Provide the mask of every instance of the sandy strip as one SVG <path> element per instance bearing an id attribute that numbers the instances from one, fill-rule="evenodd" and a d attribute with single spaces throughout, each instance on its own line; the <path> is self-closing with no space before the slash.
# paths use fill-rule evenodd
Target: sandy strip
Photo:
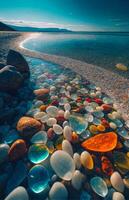
<path id="1" fill-rule="evenodd" d="M 129 80 L 115 73 L 103 68 L 97 66 L 73 59 L 61 56 L 51 55 L 36 52 L 25 49 L 21 47 L 21 43 L 29 37 L 32 37 L 32 33 L 21 33 L 14 39 L 13 37 L 12 41 L 10 38 L 9 47 L 15 49 L 19 51 L 24 55 L 38 58 L 53 62 L 69 68 L 73 70 L 84 77 L 88 80 L 95 84 L 99 87 L 101 87 L 103 92 L 104 92 L 110 96 L 114 99 L 114 102 L 118 103 L 121 111 L 127 114 L 129 114 Z"/>

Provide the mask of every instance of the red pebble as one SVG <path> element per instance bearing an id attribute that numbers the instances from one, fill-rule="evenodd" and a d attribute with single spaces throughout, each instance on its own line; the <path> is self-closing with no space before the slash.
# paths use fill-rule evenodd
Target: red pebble
<path id="1" fill-rule="evenodd" d="M 24 140 L 20 139 L 19 139 L 15 141 L 12 145 L 9 152 L 9 157 L 11 161 L 17 161 L 15 160 L 19 159 L 24 156 L 27 151 L 26 144 Z"/>
<path id="2" fill-rule="evenodd" d="M 98 104 L 100 105 L 104 102 L 99 98 L 94 98 L 94 101 Z"/>
<path id="3" fill-rule="evenodd" d="M 86 98 L 86 101 L 90 103 L 92 101 L 91 98 Z"/>

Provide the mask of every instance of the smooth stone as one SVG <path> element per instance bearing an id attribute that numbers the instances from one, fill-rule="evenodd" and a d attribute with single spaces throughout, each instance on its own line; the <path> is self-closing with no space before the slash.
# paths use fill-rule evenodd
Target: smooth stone
<path id="1" fill-rule="evenodd" d="M 72 139 L 72 131 L 70 126 L 65 126 L 63 132 L 64 138 L 68 140 L 69 141 L 73 140 Z"/>
<path id="2" fill-rule="evenodd" d="M 9 193 L 14 189 L 20 185 L 26 177 L 27 175 L 27 167 L 23 161 L 19 161 L 16 165 L 12 174 L 10 178 L 9 176 L 9 180 L 7 182 L 6 188 L 6 192 Z"/>
<path id="3" fill-rule="evenodd" d="M 58 122 L 57 121 L 55 118 L 49 118 L 47 122 L 47 125 L 51 127 Z"/>
<path id="4" fill-rule="evenodd" d="M 128 70 L 127 66 L 123 65 L 125 64 L 119 63 L 117 65 L 116 63 L 116 68 L 122 71 L 128 71 Z"/>
<path id="5" fill-rule="evenodd" d="M 72 185 L 76 190 L 80 190 L 85 180 L 85 176 L 78 170 L 76 170 L 73 175 L 71 182 Z"/>
<path id="6" fill-rule="evenodd" d="M 17 124 L 17 130 L 21 133 L 19 134 L 23 137 L 29 137 L 33 136 L 36 132 L 40 131 L 41 127 L 41 123 L 37 120 L 33 118 L 29 117 L 24 117 L 20 118 L 20 119 Z"/>
<path id="7" fill-rule="evenodd" d="M 70 111 L 71 109 L 71 107 L 69 103 L 65 103 L 64 106 L 65 111 Z"/>
<path id="8" fill-rule="evenodd" d="M 117 127 L 117 125 L 115 123 L 111 122 L 109 123 L 110 129 L 111 127 L 114 131 Z"/>
<path id="9" fill-rule="evenodd" d="M 128 172 L 129 170 L 129 159 L 127 155 L 125 153 L 121 152 L 114 152 L 113 156 L 114 160 L 114 163 L 116 167 L 120 172 L 124 174 Z"/>
<path id="10" fill-rule="evenodd" d="M 5 144 L 0 144 L 0 164 L 4 162 L 8 157 L 9 149 L 10 149 L 9 145 Z"/>
<path id="11" fill-rule="evenodd" d="M 68 126 L 69 125 L 68 121 L 64 121 L 63 123 L 63 127 Z"/>
<path id="12" fill-rule="evenodd" d="M 31 139 L 31 143 L 37 144 L 35 143 L 40 144 L 46 144 L 47 142 L 47 133 L 44 131 L 40 131 L 38 132 L 34 135 L 33 135 Z"/>
<path id="13" fill-rule="evenodd" d="M 85 117 L 86 121 L 91 122 L 93 122 L 93 118 L 94 118 L 92 114 L 88 113 L 89 114 L 85 114 Z"/>
<path id="14" fill-rule="evenodd" d="M 5 134 L 3 139 L 4 143 L 10 144 L 14 142 L 15 140 L 19 139 L 19 136 L 18 131 L 17 131 L 14 129 L 10 130 L 7 134 Z"/>
<path id="15" fill-rule="evenodd" d="M 76 169 L 80 169 L 81 168 L 81 164 L 80 155 L 78 153 L 74 153 L 73 158 L 75 165 Z"/>
<path id="16" fill-rule="evenodd" d="M 64 118 L 67 119 L 69 119 L 70 115 L 70 113 L 67 109 L 64 114 Z"/>
<path id="17" fill-rule="evenodd" d="M 87 169 L 92 170 L 94 166 L 94 163 L 92 157 L 89 152 L 85 151 L 81 153 L 80 159 L 83 166 Z"/>
<path id="18" fill-rule="evenodd" d="M 81 144 L 83 148 L 87 150 L 87 149 L 92 151 L 101 152 L 107 152 L 112 150 L 116 147 L 117 143 L 117 134 L 114 132 L 107 132 L 109 133 L 98 134 L 88 139 Z"/>
<path id="19" fill-rule="evenodd" d="M 112 186 L 119 192 L 123 192 L 124 190 L 124 185 L 121 175 L 117 172 L 115 172 L 111 175 L 110 179 Z"/>
<path id="20" fill-rule="evenodd" d="M 123 194 L 119 192 L 114 192 L 113 195 L 112 200 L 125 200 L 125 198 Z"/>
<path id="21" fill-rule="evenodd" d="M 118 130 L 117 132 L 119 135 L 125 139 L 129 139 L 129 135 L 127 130 L 123 128 L 123 129 Z"/>
<path id="22" fill-rule="evenodd" d="M 53 153 L 50 159 L 50 162 L 52 167 L 55 172 L 61 179 L 66 180 L 68 181 L 72 179 L 73 174 L 75 170 L 75 166 L 74 161 L 69 154 L 64 151 L 60 150 L 57 150 L 57 151 Z"/>
<path id="23" fill-rule="evenodd" d="M 49 98 L 49 91 L 50 93 L 49 89 L 44 88 L 40 89 L 34 90 L 34 94 L 38 100 L 44 101 L 48 96 Z"/>
<path id="24" fill-rule="evenodd" d="M 84 117 L 73 115 L 72 114 L 69 118 L 69 123 L 73 130 L 74 131 L 78 133 L 76 134 L 80 134 L 84 131 L 85 131 L 88 125 L 88 123 L 85 119 Z"/>
<path id="25" fill-rule="evenodd" d="M 63 130 L 61 126 L 57 124 L 54 124 L 53 127 L 54 132 L 58 135 L 61 135 L 63 132 Z"/>
<path id="26" fill-rule="evenodd" d="M 43 144 L 35 144 L 31 146 L 30 147 L 28 153 L 28 157 L 31 162 L 36 164 L 40 163 L 48 158 L 49 154 L 48 148 Z"/>
<path id="27" fill-rule="evenodd" d="M 30 189 L 35 193 L 39 193 L 45 190 L 47 187 L 50 180 L 48 172 L 46 168 L 45 168 L 41 165 L 35 165 L 34 168 L 33 166 L 29 172 L 28 177 L 28 184 Z"/>
<path id="28" fill-rule="evenodd" d="M 20 139 L 16 140 L 11 146 L 9 152 L 9 157 L 11 161 L 16 161 L 16 160 L 21 158 L 26 154 L 27 150 L 26 144 L 24 140 Z"/>
<path id="29" fill-rule="evenodd" d="M 29 197 L 27 192 L 25 188 L 21 186 L 20 186 L 16 188 L 4 199 L 7 200 L 29 200 Z"/>
<path id="30" fill-rule="evenodd" d="M 81 133 L 81 137 L 84 139 L 87 139 L 91 137 L 91 132 L 89 130 L 85 130 L 85 131 Z"/>
<path id="31" fill-rule="evenodd" d="M 49 192 L 49 196 L 50 200 L 67 200 L 68 198 L 68 192 L 65 186 L 60 182 L 55 182 L 52 186 Z"/>
<path id="32" fill-rule="evenodd" d="M 104 198 L 104 196 L 105 198 L 108 193 L 108 189 L 105 181 L 100 177 L 97 176 L 95 177 L 90 180 L 90 184 L 94 192 L 98 194 L 100 196 Z"/>
<path id="33" fill-rule="evenodd" d="M 38 112 L 34 114 L 34 118 L 37 120 L 41 120 L 41 118 L 42 118 L 47 114 L 44 112 Z"/>
<path id="34" fill-rule="evenodd" d="M 73 149 L 71 143 L 67 140 L 63 140 L 62 145 L 62 150 L 66 152 L 72 157 L 73 155 Z"/>
<path id="35" fill-rule="evenodd" d="M 51 116 L 52 117 L 56 117 L 58 114 L 58 108 L 55 106 L 48 106 L 46 110 L 47 114 Z"/>

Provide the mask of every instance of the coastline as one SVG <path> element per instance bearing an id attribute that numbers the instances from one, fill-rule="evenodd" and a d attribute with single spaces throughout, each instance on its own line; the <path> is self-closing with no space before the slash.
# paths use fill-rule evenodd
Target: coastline
<path id="1" fill-rule="evenodd" d="M 67 67 L 73 70 L 91 82 L 95 84 L 99 87 L 101 87 L 102 91 L 104 92 L 113 98 L 114 102 L 119 104 L 120 110 L 124 113 L 128 114 L 129 112 L 129 90 L 128 92 L 129 86 L 129 80 L 115 73 L 103 68 L 90 64 L 77 60 L 66 57 L 53 55 L 45 54 L 38 52 L 31 51 L 26 49 L 22 48 L 20 44 L 25 40 L 33 34 L 31 33 L 21 33 L 17 32 L 13 33 L 9 32 L 2 32 L 0 35 L 1 46 L 0 53 L 0 62 L 2 62 L 5 60 L 7 53 L 10 48 L 18 51 L 24 55 L 27 56 L 38 58 L 62 65 L 62 66 Z M 34 34 L 32 35 L 36 34 L 38 33 L 32 33 Z"/>

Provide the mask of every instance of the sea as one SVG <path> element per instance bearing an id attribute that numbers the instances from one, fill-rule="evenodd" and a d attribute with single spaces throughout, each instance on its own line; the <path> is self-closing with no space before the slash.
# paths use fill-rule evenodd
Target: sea
<path id="1" fill-rule="evenodd" d="M 41 33 L 36 35 L 38 36 L 34 37 L 31 37 L 24 42 L 23 43 L 23 47 L 31 50 L 49 54 L 63 56 L 83 61 L 87 63 L 99 66 L 115 72 L 123 76 L 126 76 L 126 78 L 129 78 L 129 70 L 127 72 L 123 72 L 116 69 L 116 64 L 121 63 L 125 65 L 129 69 L 129 33 L 126 32 L 124 33 L 107 32 L 99 33 L 92 32 L 88 33 L 71 33 L 73 32 L 67 33 L 49 33 L 45 32 L 47 33 Z"/>

